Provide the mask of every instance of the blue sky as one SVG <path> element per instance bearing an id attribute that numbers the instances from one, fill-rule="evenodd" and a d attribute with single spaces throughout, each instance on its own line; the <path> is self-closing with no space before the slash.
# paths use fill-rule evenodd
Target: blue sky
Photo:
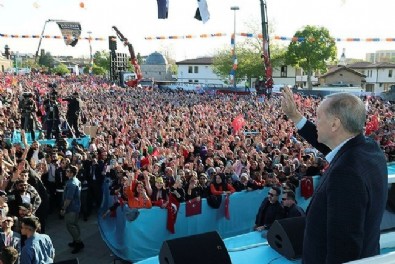
<path id="1" fill-rule="evenodd" d="M 35 35 L 40 35 L 45 21 L 49 19 L 58 19 L 81 22 L 82 28 L 82 37 L 88 36 L 87 32 L 92 31 L 92 37 L 106 37 L 106 41 L 96 41 L 92 43 L 93 51 L 108 49 L 107 37 L 114 34 L 111 28 L 115 24 L 134 46 L 136 51 L 145 56 L 154 51 L 168 50 L 171 56 L 179 60 L 214 54 L 215 50 L 224 47 L 230 47 L 230 36 L 233 31 L 233 12 L 229 8 L 234 5 L 241 7 L 237 14 L 236 32 L 250 32 L 248 24 L 260 25 L 260 0 L 207 0 L 208 7 L 211 17 L 209 21 L 204 24 L 194 18 L 197 0 L 169 0 L 169 18 L 165 20 L 158 20 L 157 15 L 157 7 L 156 0 L 0 0 L 0 33 L 4 34 Z M 386 38 L 395 37 L 394 27 L 392 22 L 395 0 L 267 0 L 269 22 L 276 35 L 291 37 L 299 29 L 308 24 L 322 26 L 328 28 L 332 36 L 342 38 L 353 37 L 366 38 L 373 37 Z M 339 52 L 345 47 L 347 57 L 360 58 L 365 58 L 365 53 L 381 49 L 395 49 L 395 42 L 382 42 L 377 43 L 357 42 L 341 42 L 337 44 Z M 65 46 L 62 40 L 50 39 L 44 39 L 41 47 L 55 55 L 89 56 L 89 46 L 87 41 L 81 40 L 76 47 Z M 6 43 L 14 50 L 18 50 L 23 53 L 35 53 L 38 43 L 38 39 L 20 39 L 0 38 L 0 51 Z M 227 37 L 207 38 L 209 39 L 196 38 L 185 40 L 144 40 L 148 36 L 193 35 L 216 32 L 229 34 Z M 60 31 L 55 23 L 47 23 L 45 35 L 60 35 Z M 123 48 L 118 42 L 119 52 L 128 52 Z M 285 46 L 289 44 L 284 41 L 278 41 Z M 80 2 L 84 3 L 85 8 L 80 7 Z M 242 41 L 241 37 L 236 42 Z"/>

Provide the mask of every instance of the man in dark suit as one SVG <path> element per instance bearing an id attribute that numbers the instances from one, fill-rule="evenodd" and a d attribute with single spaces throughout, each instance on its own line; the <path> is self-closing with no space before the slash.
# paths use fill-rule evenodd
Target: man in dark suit
<path id="1" fill-rule="evenodd" d="M 267 230 L 270 228 L 274 221 L 283 218 L 283 209 L 279 201 L 279 197 L 281 194 L 281 188 L 273 186 L 268 192 L 268 197 L 265 198 L 261 204 L 256 217 L 255 223 L 254 230 L 258 231 L 262 231 Z"/>
<path id="2" fill-rule="evenodd" d="M 291 89 L 285 88 L 283 93 L 282 106 L 284 112 L 296 125 L 299 134 L 318 150 L 324 154 L 329 166 L 324 173 L 320 185 L 316 190 L 307 211 L 303 248 L 303 263 L 307 264 L 326 263 L 341 263 L 368 257 L 379 254 L 380 225 L 387 200 L 388 176 L 386 161 L 383 153 L 375 141 L 363 135 L 366 118 L 365 104 L 357 97 L 351 94 L 339 93 L 328 96 L 322 101 L 317 110 L 316 125 L 306 119 L 297 109 Z"/>
<path id="3" fill-rule="evenodd" d="M 305 212 L 304 211 L 301 207 L 296 204 L 295 193 L 291 190 L 285 190 L 283 193 L 282 199 L 282 203 L 284 211 L 284 218 L 288 218 L 305 216 Z"/>

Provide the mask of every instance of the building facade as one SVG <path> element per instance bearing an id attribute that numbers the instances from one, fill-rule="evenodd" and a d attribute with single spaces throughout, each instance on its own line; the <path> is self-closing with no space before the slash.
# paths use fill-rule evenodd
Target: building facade
<path id="1" fill-rule="evenodd" d="M 375 63 L 386 62 L 390 62 L 395 61 L 395 50 L 377 50 L 376 52 L 372 53 L 366 53 L 366 61 L 368 62 Z"/>
<path id="2" fill-rule="evenodd" d="M 226 81 L 219 76 L 214 73 L 212 67 L 213 61 L 213 57 L 201 57 L 203 58 L 189 59 L 177 62 L 178 70 L 177 79 L 179 82 L 192 83 L 198 83 L 206 85 L 226 85 Z M 283 65 L 273 69 L 273 79 L 275 84 L 289 85 L 294 86 L 296 83 L 296 70 L 294 67 L 287 65 Z M 257 78 L 252 78 L 248 81 L 252 88 Z M 238 86 L 244 86 L 247 80 L 243 80 L 238 82 Z"/>
<path id="3" fill-rule="evenodd" d="M 159 53 L 159 52 L 155 52 L 146 57 L 145 61 L 140 67 L 144 78 L 148 78 L 152 79 L 156 81 L 171 81 L 172 79 L 171 65 L 168 64 L 166 57 Z"/>
<path id="4" fill-rule="evenodd" d="M 0 71 L 3 72 L 7 71 L 13 67 L 12 60 L 7 59 L 4 57 L 0 55 Z"/>
<path id="5" fill-rule="evenodd" d="M 378 93 L 389 91 L 391 85 L 395 84 L 395 63 L 385 63 L 387 62 L 379 63 L 360 62 L 352 64 L 346 66 L 357 71 L 366 76 L 366 81 L 365 88 L 367 92 L 371 92 Z"/>
<path id="6" fill-rule="evenodd" d="M 319 81 L 320 86 L 339 86 L 343 85 L 347 86 L 360 87 L 364 88 L 366 82 L 365 78 L 366 76 L 360 72 L 352 69 L 346 66 L 334 66 L 329 69 L 326 73 L 320 76 Z"/>
<path id="7" fill-rule="evenodd" d="M 178 68 L 177 79 L 179 82 L 192 83 L 198 83 L 208 85 L 225 85 L 225 80 L 221 79 L 221 77 L 217 75 L 213 72 L 212 66 L 213 62 L 213 57 L 201 57 L 203 58 L 189 59 L 177 62 L 176 63 Z"/>

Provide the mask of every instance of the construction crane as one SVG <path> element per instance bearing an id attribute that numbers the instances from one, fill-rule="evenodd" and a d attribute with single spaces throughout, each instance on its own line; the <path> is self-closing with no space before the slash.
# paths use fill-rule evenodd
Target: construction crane
<path id="1" fill-rule="evenodd" d="M 266 0 L 260 0 L 261 8 L 262 29 L 263 45 L 263 52 L 261 56 L 263 60 L 264 64 L 264 68 L 265 76 L 263 88 L 257 90 L 257 94 L 266 94 L 270 96 L 273 86 L 273 77 L 272 75 L 273 71 L 271 63 L 270 54 L 269 40 L 268 21 L 267 11 Z"/>
<path id="2" fill-rule="evenodd" d="M 136 78 L 132 80 L 128 81 L 125 82 L 127 86 L 132 87 L 137 87 L 140 81 L 143 77 L 140 66 L 138 63 L 137 57 L 136 57 L 134 49 L 132 45 L 128 40 L 128 39 L 124 37 L 124 35 L 120 32 L 116 26 L 111 27 L 114 29 L 119 39 L 123 42 L 126 47 L 127 45 L 130 55 L 130 61 L 134 68 L 135 74 L 136 74 Z"/>

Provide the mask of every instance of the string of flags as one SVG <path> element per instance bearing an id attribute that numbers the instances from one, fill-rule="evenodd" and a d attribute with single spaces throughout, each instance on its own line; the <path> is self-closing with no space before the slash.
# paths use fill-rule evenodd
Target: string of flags
<path id="1" fill-rule="evenodd" d="M 145 40 L 153 40 L 176 39 L 183 39 L 200 38 L 223 37 L 228 35 L 225 33 L 216 33 L 212 34 L 190 35 L 183 35 L 161 36 L 149 36 L 145 37 Z M 346 38 L 333 38 L 334 41 L 339 42 L 395 42 L 395 38 L 379 38 L 375 37 L 369 38 L 365 38 L 350 37 Z M 271 37 L 272 40 L 278 40 L 287 41 L 300 42 L 308 40 L 309 41 L 315 41 L 314 38 L 299 37 L 295 36 L 291 37 L 281 36 L 276 35 Z M 236 36 L 251 38 L 258 38 L 263 39 L 262 34 L 246 33 L 236 33 Z"/>
<path id="2" fill-rule="evenodd" d="M 223 33 L 207 33 L 209 34 L 190 35 L 192 34 L 184 35 L 156 36 L 148 36 L 143 38 L 146 40 L 155 40 L 178 39 L 184 39 L 205 38 L 225 37 L 229 34 Z M 332 38 L 337 42 L 395 42 L 395 38 L 378 38 L 374 37 L 370 38 L 365 38 L 349 37 L 347 38 Z M 315 41 L 315 39 L 313 38 L 299 37 L 295 36 L 291 37 L 281 36 L 276 35 L 271 37 L 272 40 L 290 41 L 294 42 L 311 41 Z M 18 38 L 27 39 L 31 38 L 36 39 L 42 37 L 39 35 L 32 35 L 10 34 L 4 34 L 0 33 L 0 38 Z M 246 33 L 236 33 L 236 36 L 251 38 L 258 38 L 262 39 L 262 34 Z M 108 39 L 104 37 L 80 37 L 77 39 L 81 40 L 102 41 Z M 44 35 L 42 38 L 51 39 L 67 39 L 67 37 L 59 36 Z"/>
<path id="3" fill-rule="evenodd" d="M 204 38 L 219 37 L 223 37 L 228 35 L 225 33 L 211 33 L 209 34 L 191 35 L 184 35 L 176 36 L 178 35 L 164 36 L 151 36 L 145 37 L 145 40 L 155 40 L 172 39 L 185 39 L 200 38 Z"/>
<path id="4" fill-rule="evenodd" d="M 0 33 L 0 38 L 20 38 L 25 39 L 32 38 L 34 39 L 42 37 L 39 35 L 26 35 L 8 34 L 4 34 Z M 57 36 L 43 35 L 42 38 L 51 39 L 68 39 L 75 38 L 72 36 Z M 99 37 L 93 38 L 95 37 L 78 37 L 79 40 L 86 40 L 97 41 L 101 41 L 105 40 L 105 38 Z"/>

